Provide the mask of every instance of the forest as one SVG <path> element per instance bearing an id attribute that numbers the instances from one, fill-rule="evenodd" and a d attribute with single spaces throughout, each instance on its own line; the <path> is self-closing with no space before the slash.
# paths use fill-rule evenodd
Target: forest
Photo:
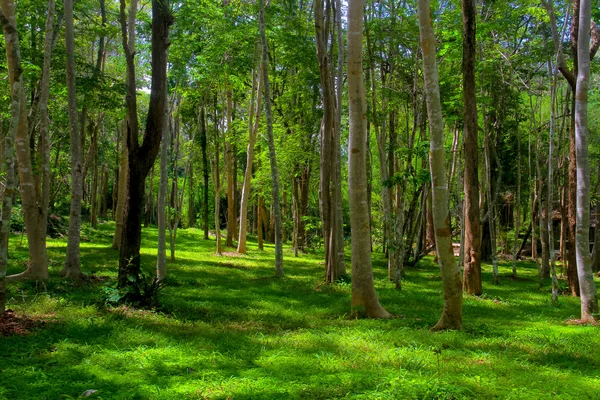
<path id="1" fill-rule="evenodd" d="M 596 399 L 600 392 L 600 316 L 597 287 L 600 283 L 600 49 L 599 0 L 215 0 L 0 0 L 0 377 L 0 399 L 551 399 Z"/>

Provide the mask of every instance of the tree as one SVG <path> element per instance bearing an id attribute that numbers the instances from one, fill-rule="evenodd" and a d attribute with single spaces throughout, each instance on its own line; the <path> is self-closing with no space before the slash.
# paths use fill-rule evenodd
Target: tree
<path id="1" fill-rule="evenodd" d="M 169 107 L 165 102 L 165 115 L 163 123 L 163 127 L 161 143 L 160 166 L 160 179 L 158 199 L 157 203 L 158 209 L 157 213 L 158 227 L 158 237 L 157 270 L 157 278 L 162 281 L 166 276 L 166 230 L 167 226 L 166 215 L 166 203 L 168 180 L 167 168 L 168 166 L 168 141 Z"/>
<path id="2" fill-rule="evenodd" d="M 244 254 L 247 252 L 246 244 L 247 238 L 247 223 L 248 205 L 250 194 L 254 156 L 254 151 L 260 118 L 262 84 L 262 68 L 258 66 L 258 70 L 253 70 L 252 86 L 250 108 L 248 123 L 249 137 L 247 151 L 247 159 L 240 205 L 240 221 L 237 252 Z M 256 112 L 254 107 L 255 100 L 256 95 Z M 254 120 L 255 114 L 257 118 Z"/>
<path id="3" fill-rule="evenodd" d="M 15 141 L 15 145 L 20 181 L 20 192 L 25 226 L 27 231 L 29 259 L 28 268 L 23 272 L 15 275 L 7 276 L 7 280 L 48 279 L 48 263 L 46 245 L 47 214 L 50 182 L 48 121 L 47 107 L 49 88 L 50 58 L 53 45 L 53 30 L 49 29 L 47 21 L 44 49 L 45 50 L 42 85 L 40 99 L 41 115 L 42 119 L 40 125 L 40 142 L 41 176 L 35 175 L 32 166 L 32 153 L 30 147 L 31 136 L 28 127 L 27 106 L 25 98 L 25 90 L 19 90 L 19 103 L 20 111 Z M 16 27 L 14 4 L 13 0 L 1 0 L 0 6 L 7 24 L 3 23 L 3 30 L 10 29 L 11 39 L 6 43 L 7 63 L 9 67 L 9 82 L 14 91 L 15 78 L 20 70 L 20 47 Z"/>
<path id="4" fill-rule="evenodd" d="M 11 82 L 11 116 L 8 131 L 5 138 L 3 159 L 4 163 L 3 173 L 6 177 L 4 192 L 2 196 L 2 206 L 0 224 L 0 319 L 4 315 L 6 303 L 6 275 L 8 259 L 8 250 L 10 230 L 10 222 L 13 204 L 12 204 L 16 183 L 14 168 L 15 139 L 18 129 L 22 111 L 21 102 L 25 100 L 21 94 L 24 89 L 20 54 L 19 49 L 19 40 L 14 13 L 14 5 L 9 2 L 1 2 L 0 7 L 0 22 L 2 26 L 5 39 L 8 64 L 9 70 L 12 76 Z M 54 1 L 49 0 L 48 17 L 50 32 L 52 28 L 54 8 Z"/>
<path id="5" fill-rule="evenodd" d="M 366 97 L 362 66 L 362 51 L 364 0 L 349 0 L 348 16 L 347 67 L 350 128 L 348 147 L 348 177 L 352 242 L 352 297 L 351 304 L 352 314 L 358 314 L 364 312 L 367 317 L 374 318 L 387 318 L 391 316 L 380 304 L 375 291 L 373 277 L 371 255 L 370 225 L 367 198 L 366 159 Z"/>
<path id="6" fill-rule="evenodd" d="M 462 0 L 463 28 L 463 85 L 464 115 L 464 228 L 463 265 L 464 269 L 463 288 L 466 293 L 476 295 L 482 295 L 481 262 L 481 227 L 479 205 L 478 151 L 478 130 L 475 73 L 476 41 L 476 7 L 475 0 Z"/>
<path id="7" fill-rule="evenodd" d="M 268 47 L 265 29 L 265 10 L 264 0 L 259 0 L 259 5 L 260 9 L 259 14 L 260 34 L 262 46 L 262 75 L 264 90 L 264 96 L 266 113 L 267 135 L 272 182 L 272 204 L 275 220 L 274 228 L 275 244 L 275 268 L 276 276 L 280 277 L 283 276 L 282 226 L 279 191 L 279 173 L 277 168 L 277 164 L 273 131 L 273 121 L 270 92 L 268 51 Z"/>
<path id="8" fill-rule="evenodd" d="M 325 252 L 326 280 L 331 283 L 338 279 L 345 273 L 343 230 L 343 224 L 341 212 L 341 177 L 340 146 L 340 125 L 341 118 L 337 116 L 341 111 L 341 99 L 336 94 L 334 77 L 335 63 L 332 58 L 333 50 L 328 47 L 329 37 L 333 30 L 332 12 L 333 2 L 329 0 L 315 0 L 315 24 L 317 51 L 322 95 L 323 117 L 321 124 L 320 167 L 320 185 L 319 189 L 320 205 Z M 342 11 L 336 8 L 335 12 L 339 15 Z M 339 81 L 340 73 L 338 69 L 337 77 Z M 343 52 L 338 46 L 338 53 Z M 338 82 L 339 89 L 342 82 Z"/>
<path id="9" fill-rule="evenodd" d="M 67 57 L 66 70 L 70 135 L 71 169 L 71 204 L 70 209 L 68 242 L 65 262 L 62 273 L 65 277 L 77 280 L 81 279 L 80 256 L 81 205 L 83 194 L 82 147 L 78 120 L 75 75 L 75 54 L 73 12 L 73 0 L 65 0 L 64 5 L 66 36 L 65 40 Z"/>
<path id="10" fill-rule="evenodd" d="M 577 194 L 576 245 L 577 267 L 580 287 L 581 307 L 581 320 L 586 321 L 598 320 L 598 296 L 591 269 L 591 256 L 589 250 L 590 204 L 590 171 L 588 150 L 589 144 L 588 113 L 588 101 L 590 70 L 590 53 L 589 49 L 591 13 L 591 0 L 580 0 L 578 41 L 577 46 L 578 71 L 577 76 L 577 86 L 575 100 L 575 128 L 577 175 Z"/>
<path id="11" fill-rule="evenodd" d="M 129 36 L 134 34 L 134 25 L 129 24 L 129 35 L 125 12 L 125 0 L 120 1 L 120 18 L 123 47 L 127 64 L 127 106 L 128 110 L 127 141 L 129 161 L 128 181 L 124 214 L 123 238 L 121 244 L 119 263 L 118 284 L 119 288 L 133 287 L 128 299 L 136 301 L 139 296 L 140 265 L 141 220 L 145 186 L 145 179 L 155 161 L 160 145 L 165 115 L 164 111 L 167 98 L 166 80 L 167 64 L 167 51 L 169 44 L 169 29 L 173 22 L 168 0 L 152 0 L 151 48 L 152 64 L 152 75 L 150 99 L 143 142 L 139 144 L 138 117 L 136 96 L 135 53 L 129 46 Z"/>
<path id="12" fill-rule="evenodd" d="M 440 319 L 433 329 L 437 330 L 446 329 L 462 329 L 462 287 L 460 273 L 454 257 L 449 219 L 447 177 L 446 179 L 443 131 L 443 123 L 436 55 L 436 44 L 429 0 L 418 0 L 418 13 L 421 49 L 423 56 L 424 89 L 426 94 L 427 109 L 430 131 L 430 165 L 432 185 L 432 209 L 435 232 L 435 238 L 439 264 L 443 282 L 444 294 L 444 308 Z"/>

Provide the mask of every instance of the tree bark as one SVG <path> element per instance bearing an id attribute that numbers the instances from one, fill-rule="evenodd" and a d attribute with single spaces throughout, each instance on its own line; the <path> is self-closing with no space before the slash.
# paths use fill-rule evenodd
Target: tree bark
<path id="1" fill-rule="evenodd" d="M 226 247 L 233 247 L 233 238 L 236 225 L 235 210 L 233 176 L 234 172 L 233 151 L 233 146 L 231 142 L 233 133 L 232 124 L 232 89 L 228 89 L 226 96 L 227 100 L 226 104 L 227 116 L 227 125 L 225 145 L 226 151 L 227 179 L 227 226 Z"/>
<path id="2" fill-rule="evenodd" d="M 157 278 L 162 281 L 166 276 L 166 229 L 167 225 L 166 216 L 166 205 L 168 178 L 167 170 L 168 166 L 168 135 L 169 107 L 165 105 L 163 126 L 161 143 L 160 158 L 160 180 L 157 207 L 158 233 L 158 243 L 157 264 L 156 268 L 157 272 Z"/>
<path id="3" fill-rule="evenodd" d="M 462 285 L 460 271 L 456 263 L 453 252 L 448 205 L 448 189 L 446 180 L 443 129 L 443 123 L 436 57 L 436 44 L 431 15 L 430 0 L 418 0 L 418 12 L 421 48 L 423 55 L 423 64 L 424 86 L 427 102 L 427 108 L 430 127 L 430 164 L 432 184 L 432 210 L 436 244 L 444 291 L 444 308 L 440 319 L 433 329 L 437 330 L 446 329 L 462 329 Z"/>
<path id="4" fill-rule="evenodd" d="M 371 318 L 388 318 L 392 316 L 380 305 L 374 286 L 370 246 L 370 225 L 367 198 L 366 153 L 366 106 L 365 89 L 362 71 L 362 51 L 364 0 L 349 0 L 348 16 L 347 65 L 350 129 L 348 146 L 349 168 L 348 175 L 352 244 L 352 291 L 351 310 L 354 315 L 362 313 Z"/>
<path id="5" fill-rule="evenodd" d="M 27 107 L 23 82 L 19 82 L 21 72 L 20 48 L 14 7 L 14 2 L 10 0 L 0 0 L 0 6 L 4 35 L 10 38 L 5 44 L 7 59 L 9 83 L 13 92 L 15 84 L 20 85 L 18 92 L 20 111 L 15 141 L 15 145 L 20 181 L 20 192 L 25 225 L 28 239 L 29 263 L 28 268 L 23 272 L 16 275 L 8 276 L 7 280 L 48 279 L 48 264 L 46 248 L 46 231 L 49 190 L 49 147 L 47 105 L 50 77 L 50 66 L 52 43 L 52 29 L 51 22 L 46 21 L 46 28 L 45 49 L 41 96 L 41 127 L 42 177 L 41 188 L 39 179 L 33 174 L 27 116 Z"/>
<path id="6" fill-rule="evenodd" d="M 594 321 L 598 319 L 598 296 L 591 269 L 591 258 L 589 248 L 590 207 L 590 174 L 588 150 L 589 144 L 588 113 L 588 100 L 590 69 L 590 55 L 589 50 L 591 15 L 591 0 L 580 0 L 579 25 L 577 53 L 578 64 L 577 83 L 575 102 L 575 126 L 577 177 L 576 252 L 578 277 L 580 286 L 581 308 L 581 320 L 586 321 Z"/>
<path id="7" fill-rule="evenodd" d="M 122 121 L 122 149 L 119 170 L 117 206 L 116 204 L 115 218 L 116 224 L 112 247 L 114 249 L 120 249 L 124 222 L 124 214 L 127 186 L 127 181 L 129 173 L 128 171 L 129 167 L 127 139 L 127 118 Z"/>
<path id="8" fill-rule="evenodd" d="M 80 256 L 81 205 L 83 195 L 82 154 L 81 138 L 79 129 L 75 80 L 76 76 L 75 64 L 74 43 L 73 0 L 65 0 L 64 4 L 66 36 L 65 35 L 66 51 L 66 78 L 68 101 L 68 107 L 70 134 L 71 170 L 71 198 L 68 239 L 65 264 L 61 274 L 68 278 L 76 280 L 81 279 Z"/>
<path id="9" fill-rule="evenodd" d="M 336 110 L 337 103 L 334 78 L 334 66 L 333 55 L 328 46 L 333 29 L 332 12 L 332 0 L 315 0 L 315 23 L 317 54 L 322 94 L 323 114 L 321 125 L 320 164 L 320 185 L 319 189 L 322 226 L 325 252 L 326 281 L 332 283 L 345 273 L 345 266 L 343 248 L 343 223 L 341 214 L 341 176 L 339 158 L 340 139 L 338 121 Z"/>
<path id="10" fill-rule="evenodd" d="M 207 151 L 207 134 L 205 116 L 205 109 L 203 105 L 200 109 L 200 141 L 202 154 L 203 174 L 203 214 L 204 236 L 205 241 L 209 239 L 209 169 Z"/>
<path id="11" fill-rule="evenodd" d="M 14 13 L 14 5 L 4 1 L 0 5 L 0 22 L 2 26 L 6 45 L 7 59 L 12 76 L 11 83 L 11 116 L 9 122 L 9 129 L 4 138 L 5 142 L 3 146 L 4 153 L 2 159 L 4 163 L 3 171 L 6 177 L 4 191 L 2 195 L 2 205 L 0 225 L 0 320 L 4 314 L 6 306 L 6 278 L 8 259 L 8 250 L 10 231 L 10 221 L 16 184 L 15 169 L 15 141 L 23 108 L 20 103 L 25 100 L 22 94 L 24 88 L 22 77 L 22 70 L 20 57 L 18 35 L 13 14 L 10 22 L 5 13 Z M 52 21 L 54 9 L 54 1 L 50 0 L 48 8 L 48 20 Z"/>
<path id="12" fill-rule="evenodd" d="M 476 40 L 476 6 L 474 0 L 462 0 L 463 30 L 463 97 L 465 106 L 464 117 L 464 229 L 463 289 L 466 293 L 478 296 L 482 294 L 481 263 L 481 226 L 479 204 L 478 152 L 478 133 L 475 72 Z"/>
<path id="13" fill-rule="evenodd" d="M 246 240 L 247 242 L 247 222 L 248 206 L 250 195 L 252 175 L 252 170 L 254 159 L 254 151 L 260 118 L 262 87 L 262 69 L 259 65 L 258 71 L 253 71 L 253 77 L 249 121 L 249 137 L 247 151 L 247 157 L 240 206 L 240 221 L 237 252 L 245 255 L 247 251 Z M 255 109 L 255 95 L 256 97 L 256 112 Z"/>
<path id="14" fill-rule="evenodd" d="M 262 73 L 264 89 L 264 95 L 266 112 L 267 134 L 272 181 L 272 205 L 274 213 L 274 220 L 275 264 L 275 272 L 278 277 L 283 276 L 283 262 L 282 239 L 281 235 L 282 231 L 282 223 L 280 207 L 279 184 L 279 173 L 277 167 L 273 129 L 269 76 L 268 47 L 265 30 L 264 4 L 264 0 L 259 0 L 260 10 L 259 18 L 260 26 L 260 33 L 262 45 L 262 57 L 263 69 Z"/>
<path id="15" fill-rule="evenodd" d="M 169 8 L 168 0 L 152 0 L 151 46 L 152 64 L 152 75 L 150 99 L 143 143 L 139 145 L 134 58 L 135 54 L 128 46 L 127 26 L 125 20 L 125 2 L 121 0 L 121 19 L 123 46 L 127 63 L 127 84 L 128 88 L 127 101 L 129 116 L 127 138 L 129 157 L 128 189 L 124 214 L 124 224 L 119 263 L 118 284 L 119 288 L 132 287 L 130 299 L 136 299 L 139 295 L 141 230 L 142 205 L 144 197 L 145 179 L 156 158 L 160 145 L 164 120 L 164 110 L 167 99 L 167 82 L 166 77 L 167 57 L 167 51 L 169 44 L 169 28 L 173 21 Z M 129 23 L 129 35 L 134 35 L 133 28 L 134 24 Z"/>

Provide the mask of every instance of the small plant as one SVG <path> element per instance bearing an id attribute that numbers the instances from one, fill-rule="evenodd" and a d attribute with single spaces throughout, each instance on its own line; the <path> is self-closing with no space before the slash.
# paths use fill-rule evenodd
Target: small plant
<path id="1" fill-rule="evenodd" d="M 156 277 L 152 277 L 140 270 L 138 275 L 131 274 L 128 277 L 129 284 L 125 287 L 121 288 L 109 286 L 103 287 L 103 300 L 106 305 L 114 305 L 125 304 L 142 308 L 156 308 L 160 306 L 159 298 L 159 294 L 165 284 Z"/>

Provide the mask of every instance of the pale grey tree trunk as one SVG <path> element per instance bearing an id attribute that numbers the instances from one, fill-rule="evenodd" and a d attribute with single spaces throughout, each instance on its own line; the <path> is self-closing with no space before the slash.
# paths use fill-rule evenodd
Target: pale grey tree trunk
<path id="1" fill-rule="evenodd" d="M 70 134 L 71 170 L 71 200 L 69 222 L 68 241 L 64 266 L 61 274 L 68 278 L 77 280 L 81 278 L 80 258 L 81 205 L 83 194 L 82 169 L 82 152 L 77 109 L 76 86 L 75 82 L 76 74 L 75 65 L 74 42 L 73 0 L 64 0 L 64 6 L 66 34 L 65 38 L 67 59 L 66 64 L 66 77 Z"/>
<path id="2" fill-rule="evenodd" d="M 462 302 L 463 298 L 460 271 L 454 257 L 452 243 L 448 205 L 449 197 L 446 177 L 443 132 L 444 128 L 443 122 L 436 57 L 436 43 L 431 16 L 430 0 L 418 0 L 418 12 L 421 48 L 423 55 L 423 65 L 424 85 L 430 129 L 430 164 L 432 184 L 432 207 L 436 246 L 444 290 L 444 308 L 440 319 L 433 329 L 462 329 Z"/>
<path id="3" fill-rule="evenodd" d="M 243 254 L 247 253 L 246 241 L 247 243 L 247 222 L 248 206 L 250 195 L 252 175 L 252 171 L 254 159 L 254 151 L 260 118 L 261 103 L 262 95 L 262 69 L 260 65 L 258 69 L 253 71 L 252 91 L 251 96 L 249 122 L 249 138 L 247 150 L 247 159 L 240 205 L 240 221 L 237 252 Z M 256 105 L 254 105 L 256 96 Z"/>
<path id="4" fill-rule="evenodd" d="M 157 271 L 157 278 L 162 281 L 166 276 L 166 203 L 168 179 L 167 169 L 168 159 L 168 135 L 169 131 L 168 127 L 169 119 L 169 107 L 165 106 L 165 116 L 163 126 L 161 143 L 160 168 L 160 181 L 157 205 L 158 235 Z"/>
<path id="5" fill-rule="evenodd" d="M 577 268 L 580 286 L 581 308 L 581 319 L 585 321 L 598 320 L 598 296 L 591 269 L 591 257 L 589 249 L 590 203 L 590 172 L 588 151 L 589 143 L 588 114 L 588 100 L 590 69 L 590 54 L 589 50 L 591 15 L 591 0 L 580 0 L 579 26 L 577 55 L 578 61 L 577 87 L 575 101 L 577 182 L 576 246 Z"/>
<path id="6" fill-rule="evenodd" d="M 275 268 L 276 276 L 281 277 L 284 273 L 283 269 L 282 232 L 282 223 L 280 207 L 279 184 L 279 173 L 277 167 L 273 129 L 269 77 L 268 47 L 265 30 L 264 4 L 264 0 L 260 0 L 260 12 L 259 16 L 260 24 L 260 33 L 262 45 L 263 74 L 264 96 L 266 112 L 267 132 L 267 137 L 272 179 L 272 204 L 275 222 L 274 220 L 275 264 Z"/>
<path id="7" fill-rule="evenodd" d="M 362 72 L 362 49 L 364 0 L 349 0 L 348 16 L 347 65 L 350 129 L 348 147 L 349 167 L 348 176 L 352 246 L 352 291 L 351 310 L 354 315 L 362 313 L 371 318 L 389 318 L 390 314 L 380 305 L 374 286 L 371 256 L 371 246 L 369 212 L 367 199 L 366 150 L 366 98 L 364 82 Z"/>

